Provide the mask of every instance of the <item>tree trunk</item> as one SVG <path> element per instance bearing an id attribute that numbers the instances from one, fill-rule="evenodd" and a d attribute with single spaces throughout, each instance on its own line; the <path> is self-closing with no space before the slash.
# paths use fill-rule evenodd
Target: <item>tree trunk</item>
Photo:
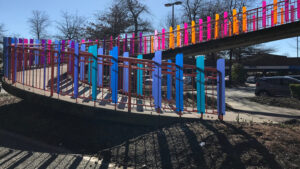
<path id="1" fill-rule="evenodd" d="M 232 84 L 232 73 L 231 75 L 232 69 L 232 63 L 233 51 L 234 50 L 230 49 L 230 53 L 229 56 L 230 54 L 229 63 L 229 83 L 230 87 Z"/>

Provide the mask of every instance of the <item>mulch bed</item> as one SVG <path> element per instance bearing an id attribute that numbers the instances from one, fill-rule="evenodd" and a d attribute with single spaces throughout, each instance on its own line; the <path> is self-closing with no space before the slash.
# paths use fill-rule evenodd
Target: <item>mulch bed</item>
<path id="1" fill-rule="evenodd" d="M 300 100 L 295 98 L 283 97 L 250 97 L 249 100 L 255 102 L 262 104 L 267 104 L 265 105 L 280 107 L 291 108 L 300 110 Z"/>

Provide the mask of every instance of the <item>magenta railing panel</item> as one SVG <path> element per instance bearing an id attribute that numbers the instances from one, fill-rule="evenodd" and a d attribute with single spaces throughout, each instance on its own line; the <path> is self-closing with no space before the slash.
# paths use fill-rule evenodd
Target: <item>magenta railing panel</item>
<path id="1" fill-rule="evenodd" d="M 211 18 L 209 15 L 207 18 L 207 40 L 211 40 Z"/>
<path id="2" fill-rule="evenodd" d="M 145 35 L 144 40 L 144 54 L 147 54 L 147 37 Z"/>
<path id="3" fill-rule="evenodd" d="M 189 39 L 188 34 L 188 24 L 186 23 L 184 23 L 184 45 L 187 46 L 189 41 L 187 40 Z"/>
<path id="4" fill-rule="evenodd" d="M 199 42 L 202 42 L 203 40 L 203 19 L 199 19 Z"/>
<path id="5" fill-rule="evenodd" d="M 224 12 L 224 36 L 226 37 L 227 36 L 228 28 L 228 12 Z"/>
<path id="6" fill-rule="evenodd" d="M 300 0 L 297 0 L 297 18 L 300 19 Z"/>
<path id="7" fill-rule="evenodd" d="M 288 23 L 289 21 L 289 0 L 285 0 L 285 22 Z"/>
<path id="8" fill-rule="evenodd" d="M 263 1 L 262 4 L 262 24 L 265 29 L 266 26 L 266 1 Z"/>
<path id="9" fill-rule="evenodd" d="M 253 18 L 253 31 L 256 31 L 256 16 L 254 14 L 252 18 Z"/>
<path id="10" fill-rule="evenodd" d="M 48 50 L 52 49 L 51 48 L 51 45 L 52 41 L 50 40 L 48 40 Z M 50 59 L 51 57 L 49 52 L 47 59 L 47 63 L 50 64 L 51 60 Z"/>
<path id="11" fill-rule="evenodd" d="M 166 49 L 165 48 L 165 29 L 162 29 L 162 50 Z"/>
<path id="12" fill-rule="evenodd" d="M 271 25 L 273 28 L 274 24 L 274 11 L 272 9 L 271 14 Z"/>
<path id="13" fill-rule="evenodd" d="M 292 4 L 291 9 L 291 22 L 294 22 L 294 6 Z"/>

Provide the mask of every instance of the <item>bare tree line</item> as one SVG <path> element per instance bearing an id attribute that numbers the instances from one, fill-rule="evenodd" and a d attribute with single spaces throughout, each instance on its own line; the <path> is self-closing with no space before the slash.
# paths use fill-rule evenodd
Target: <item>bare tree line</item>
<path id="1" fill-rule="evenodd" d="M 86 18 L 80 16 L 76 13 L 70 13 L 65 11 L 61 13 L 61 20 L 55 22 L 57 30 L 57 33 L 53 36 L 60 39 L 75 39 L 75 40 L 83 38 L 94 39 L 101 39 L 112 36 L 115 37 L 121 34 L 128 33 L 133 33 L 136 35 L 140 32 L 152 32 L 153 28 L 149 18 L 148 18 L 151 14 L 147 5 L 145 5 L 145 0 L 114 0 L 107 10 L 98 11 L 94 16 L 94 20 L 89 22 Z M 178 24 L 186 22 L 196 21 L 200 18 L 205 19 L 206 16 L 213 16 L 217 13 L 222 13 L 225 11 L 232 11 L 232 9 L 236 9 L 241 10 L 243 6 L 248 6 L 256 0 L 182 0 L 182 4 L 180 10 L 176 10 L 181 17 L 175 17 L 175 23 Z M 34 10 L 31 17 L 27 20 L 30 26 L 30 31 L 32 35 L 39 39 L 47 37 L 47 29 L 50 25 L 51 22 L 48 15 L 43 11 Z M 165 28 L 169 28 L 172 19 L 170 14 L 161 20 Z"/>
<path id="2" fill-rule="evenodd" d="M 78 40 L 83 38 L 94 39 L 101 39 L 112 36 L 115 37 L 121 34 L 126 33 L 133 33 L 136 35 L 140 32 L 148 32 L 152 31 L 152 27 L 151 23 L 146 16 L 150 14 L 148 7 L 143 3 L 143 0 L 113 0 L 113 2 L 109 8 L 105 10 L 97 12 L 94 16 L 94 22 L 88 22 L 85 17 L 80 16 L 76 13 L 70 13 L 64 10 L 61 14 L 61 19 L 55 22 L 57 30 L 57 34 L 54 35 L 55 38 L 64 39 L 71 39 Z M 49 16 L 43 11 L 33 10 L 31 17 L 27 20 L 30 28 L 30 32 L 35 38 L 40 39 L 48 37 L 47 30 L 51 23 Z"/>

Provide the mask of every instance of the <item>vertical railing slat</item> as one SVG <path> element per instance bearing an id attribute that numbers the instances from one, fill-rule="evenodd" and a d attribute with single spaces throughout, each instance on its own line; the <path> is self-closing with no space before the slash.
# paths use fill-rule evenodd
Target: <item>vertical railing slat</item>
<path id="1" fill-rule="evenodd" d="M 98 51 L 98 55 L 102 55 L 99 57 L 98 58 L 98 74 L 97 83 L 98 87 L 103 87 L 103 79 L 102 81 L 103 77 L 102 78 L 103 74 L 103 58 L 104 52 L 103 48 L 99 48 Z"/>
<path id="2" fill-rule="evenodd" d="M 264 1 L 266 0 L 262 1 L 262 24 L 263 28 L 266 28 L 266 14 L 267 16 L 266 11 L 267 13 L 266 8 L 266 1 Z"/>
<path id="3" fill-rule="evenodd" d="M 215 17 L 215 28 L 214 39 L 220 38 L 219 37 L 219 14 L 216 14 Z"/>
<path id="4" fill-rule="evenodd" d="M 162 29 L 162 50 L 165 50 L 165 29 Z"/>
<path id="5" fill-rule="evenodd" d="M 191 38 L 192 44 L 196 44 L 196 34 L 195 21 L 192 21 L 191 26 Z"/>
<path id="6" fill-rule="evenodd" d="M 184 23 L 184 45 L 187 46 L 189 42 L 188 28 L 188 24 L 186 23 Z"/>
<path id="7" fill-rule="evenodd" d="M 285 22 L 288 23 L 289 21 L 289 0 L 285 0 Z"/>
<path id="8" fill-rule="evenodd" d="M 129 73 L 128 75 L 129 72 L 127 67 L 124 67 L 123 70 L 123 91 L 127 93 L 128 93 L 128 86 L 130 85 L 129 83 L 129 79 L 128 81 L 129 77 Z M 128 52 L 124 52 L 123 55 L 124 58 L 129 58 L 129 54 Z M 124 61 L 124 66 L 129 66 L 129 62 L 128 61 Z"/>
<path id="9" fill-rule="evenodd" d="M 82 56 L 80 58 L 80 80 L 83 82 L 85 78 L 84 79 L 85 73 L 85 58 L 86 57 Z M 80 51 L 85 52 L 86 48 L 86 45 L 84 44 L 84 40 L 81 41 L 82 43 L 80 47 Z"/>
<path id="10" fill-rule="evenodd" d="M 117 104 L 118 100 L 118 47 L 114 47 L 111 53 L 112 57 L 112 65 L 113 63 L 112 67 L 111 76 L 112 92 L 112 103 L 113 103 Z"/>
<path id="11" fill-rule="evenodd" d="M 92 70 L 91 74 L 92 73 L 91 77 L 92 85 L 92 100 L 95 101 L 96 101 L 97 95 L 97 45 L 92 45 L 94 46 L 89 46 L 88 52 L 92 54 L 93 55 L 91 59 L 90 59 L 92 62 L 91 67 L 92 65 Z"/>
<path id="12" fill-rule="evenodd" d="M 211 17 L 209 16 L 207 16 L 207 40 L 211 40 Z"/>
<path id="13" fill-rule="evenodd" d="M 224 12 L 224 30 L 223 28 L 224 32 L 224 33 L 225 38 L 228 34 L 228 12 Z"/>
<path id="14" fill-rule="evenodd" d="M 217 62 L 217 69 L 218 73 L 217 78 L 217 102 L 218 112 L 219 116 L 221 116 L 225 115 L 225 59 L 218 59 Z"/>
<path id="15" fill-rule="evenodd" d="M 199 42 L 201 43 L 203 40 L 203 19 L 199 19 Z"/>
<path id="16" fill-rule="evenodd" d="M 184 99 L 183 101 L 183 54 L 181 53 L 176 55 L 176 111 L 180 113 L 184 110 L 183 103 Z"/>
<path id="17" fill-rule="evenodd" d="M 162 55 L 162 51 L 158 51 L 154 53 L 156 54 L 152 60 L 156 63 L 154 63 L 154 70 L 152 74 L 152 80 L 153 78 L 152 85 L 152 94 L 154 99 L 154 103 L 156 111 L 160 111 L 158 110 L 161 109 L 162 105 L 161 107 L 161 81 L 162 75 L 161 71 Z"/>
<path id="18" fill-rule="evenodd" d="M 277 0 L 274 0 L 273 3 L 273 11 L 274 9 L 273 18 L 274 18 L 273 21 L 274 21 L 273 24 L 276 25 L 277 23 L 278 18 L 277 20 L 278 16 L 278 4 Z"/>
<path id="19" fill-rule="evenodd" d="M 143 70 L 139 70 L 141 69 L 137 70 L 137 95 L 139 96 L 143 96 Z M 138 54 L 137 59 L 143 59 L 143 55 L 139 55 Z M 138 66 L 137 64 L 138 68 L 143 68 L 143 64 L 138 64 Z"/>
<path id="20" fill-rule="evenodd" d="M 61 42 L 57 40 L 55 42 L 55 49 L 59 52 L 55 55 L 57 55 L 57 91 L 56 91 L 58 95 L 60 92 L 60 72 L 61 56 L 61 47 L 62 49 L 61 44 Z"/>
<path id="21" fill-rule="evenodd" d="M 77 99 L 78 95 L 78 81 L 79 77 L 78 79 L 79 71 L 78 73 L 79 63 L 79 46 L 78 42 L 76 42 L 74 48 L 74 80 L 73 78 L 74 84 L 74 98 Z"/>
<path id="22" fill-rule="evenodd" d="M 205 114 L 205 71 L 204 73 L 205 67 L 204 63 L 205 57 L 203 56 L 199 56 L 197 57 L 196 58 L 196 63 L 197 71 L 196 69 L 197 75 L 196 79 L 197 91 L 197 112 L 200 114 Z"/>
<path id="23" fill-rule="evenodd" d="M 171 101 L 172 97 L 172 76 L 173 75 L 169 74 L 167 76 L 167 100 L 170 101 Z M 172 66 L 170 65 L 168 65 L 169 70 L 168 68 L 167 71 L 171 73 L 172 71 Z M 168 63 L 172 63 L 172 60 L 170 59 L 169 58 Z"/>
<path id="24" fill-rule="evenodd" d="M 177 35 L 176 33 L 177 43 L 177 47 L 181 47 L 181 38 L 180 25 L 177 25 L 177 33 L 176 31 Z"/>
<path id="25" fill-rule="evenodd" d="M 244 11 L 242 11 L 243 13 L 243 18 L 242 23 L 243 21 L 242 25 L 243 23 L 243 32 L 246 33 L 247 31 L 247 8 L 244 6 L 242 10 Z"/>

